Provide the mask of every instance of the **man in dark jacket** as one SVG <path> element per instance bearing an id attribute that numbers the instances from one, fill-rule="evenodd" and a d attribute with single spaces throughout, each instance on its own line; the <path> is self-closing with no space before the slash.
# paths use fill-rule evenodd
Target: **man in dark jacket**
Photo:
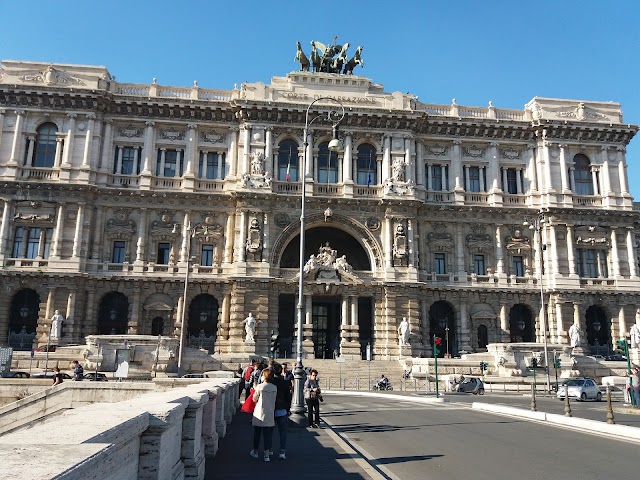
<path id="1" fill-rule="evenodd" d="M 273 366 L 275 377 L 274 375 L 273 383 L 277 388 L 274 417 L 275 417 L 275 422 L 278 428 L 280 443 L 279 459 L 286 460 L 287 427 L 288 421 L 288 417 L 290 413 L 291 397 L 291 388 L 289 383 L 282 377 L 282 366 L 275 362 Z"/>

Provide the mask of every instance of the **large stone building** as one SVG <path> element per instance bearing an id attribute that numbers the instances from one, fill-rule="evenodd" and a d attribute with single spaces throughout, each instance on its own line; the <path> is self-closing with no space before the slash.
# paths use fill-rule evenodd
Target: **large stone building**
<path id="1" fill-rule="evenodd" d="M 430 355 L 433 335 L 444 337 L 448 353 L 482 351 L 493 342 L 542 342 L 541 283 L 549 342 L 567 344 L 569 327 L 575 322 L 582 328 L 581 344 L 588 353 L 608 349 L 639 320 L 640 288 L 637 257 L 638 216 L 628 187 L 625 148 L 638 129 L 623 122 L 619 103 L 534 98 L 521 110 L 471 107 L 420 103 L 414 95 L 392 92 L 362 76 L 302 71 L 273 78 L 271 84 L 245 83 L 232 91 L 120 83 L 103 67 L 4 61 L 0 73 L 0 196 L 4 204 L 0 233 L 0 286 L 4 299 L 0 308 L 0 342 L 21 350 L 46 342 L 55 309 L 65 316 L 60 344 L 84 343 L 84 336 L 99 334 L 179 335 L 184 315 L 187 343 L 220 354 L 268 351 L 271 331 L 281 334 L 281 355 L 290 354 L 295 343 L 302 178 L 306 186 L 305 294 L 304 355 L 329 358 L 337 352 L 359 358 L 368 342 L 377 358 Z M 338 154 L 328 149 L 333 124 L 321 118 L 310 126 L 303 173 L 305 119 L 308 106 L 319 97 L 331 97 L 312 106 L 311 118 L 342 103 L 347 111 L 338 131 L 344 147 Z M 255 344 L 245 343 L 243 321 L 250 311 L 258 319 Z M 409 345 L 400 352 L 397 331 L 403 316 L 410 322 Z M 525 224 L 540 220 L 540 236 Z"/>

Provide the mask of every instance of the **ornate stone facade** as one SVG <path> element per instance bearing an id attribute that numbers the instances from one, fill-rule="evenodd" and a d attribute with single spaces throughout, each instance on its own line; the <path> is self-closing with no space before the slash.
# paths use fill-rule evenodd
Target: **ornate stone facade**
<path id="1" fill-rule="evenodd" d="M 46 342 L 54 310 L 66 316 L 59 343 L 79 343 L 92 334 L 179 335 L 184 316 L 188 344 L 223 355 L 245 352 L 243 320 L 250 311 L 257 317 L 255 352 L 267 354 L 271 331 L 280 333 L 282 353 L 290 356 L 295 334 L 302 178 L 306 183 L 304 355 L 330 358 L 335 352 L 359 358 L 369 342 L 376 357 L 391 358 L 400 355 L 397 331 L 403 316 L 410 322 L 410 337 L 401 354 L 430 355 L 433 335 L 446 336 L 448 353 L 485 350 L 488 343 L 542 341 L 540 287 L 542 280 L 549 342 L 568 345 L 568 329 L 575 321 L 582 327 L 585 351 L 599 352 L 640 322 L 637 248 L 639 219 L 628 188 L 625 148 L 638 129 L 623 122 L 618 103 L 535 98 L 521 110 L 425 104 L 412 95 L 392 92 L 362 76 L 303 71 L 273 78 L 271 84 L 245 83 L 231 91 L 117 83 L 104 67 L 4 61 L 0 78 L 0 195 L 4 205 L 0 233 L 0 284 L 6 300 L 0 310 L 0 343 L 24 349 Z M 339 135 L 345 149 L 337 154 L 326 148 L 332 137 L 331 124 L 316 122 L 309 131 L 306 166 L 303 136 L 306 109 L 313 100 L 327 96 L 342 102 L 347 110 Z M 522 223 L 543 214 L 540 235 Z M 313 111 L 329 108 L 318 101 Z"/>

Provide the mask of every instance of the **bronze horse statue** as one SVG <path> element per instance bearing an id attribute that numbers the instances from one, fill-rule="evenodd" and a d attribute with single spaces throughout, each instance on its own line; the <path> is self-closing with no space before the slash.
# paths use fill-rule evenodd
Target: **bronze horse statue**
<path id="1" fill-rule="evenodd" d="M 358 63 L 362 67 L 364 67 L 364 63 L 361 57 L 362 46 L 358 46 L 355 53 L 353 58 L 352 58 L 345 64 L 343 74 L 353 74 L 353 70 Z"/>
<path id="2" fill-rule="evenodd" d="M 320 70 L 322 62 L 322 58 L 321 57 L 318 53 L 318 49 L 314 41 L 311 41 L 312 48 L 311 57 L 311 62 L 313 66 L 314 70 L 314 72 L 318 72 Z"/>
<path id="3" fill-rule="evenodd" d="M 298 40 L 297 45 L 297 52 L 294 61 L 299 61 L 300 63 L 300 67 L 301 67 L 300 71 L 304 71 L 308 72 L 310 69 L 310 64 L 309 60 L 302 50 L 301 44 Z"/>

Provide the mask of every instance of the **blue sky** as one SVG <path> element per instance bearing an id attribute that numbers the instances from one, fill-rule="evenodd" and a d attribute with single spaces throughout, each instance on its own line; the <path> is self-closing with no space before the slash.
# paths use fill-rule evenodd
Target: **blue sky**
<path id="1" fill-rule="evenodd" d="M 244 0 L 240 2 L 190 1 L 129 1 L 89 2 L 81 0 L 23 2 L 0 0 L 0 59 L 105 65 L 122 83 L 150 83 L 154 76 L 163 85 L 190 86 L 195 79 L 204 88 L 230 89 L 244 81 L 269 83 L 272 76 L 281 76 L 298 68 L 293 60 L 298 39 L 309 55 L 309 40 L 329 43 L 336 34 L 340 43 L 363 46 L 364 69 L 358 67 L 354 73 L 368 77 L 389 91 L 409 92 L 419 96 L 420 102 L 449 104 L 454 97 L 460 105 L 486 106 L 491 99 L 497 108 L 520 108 L 534 96 L 620 102 L 625 122 L 640 125 L 640 3 L 636 0 L 616 0 L 458 1 L 326 1 L 318 2 Z M 634 138 L 627 151 L 631 193 L 640 200 L 640 138 Z"/>

